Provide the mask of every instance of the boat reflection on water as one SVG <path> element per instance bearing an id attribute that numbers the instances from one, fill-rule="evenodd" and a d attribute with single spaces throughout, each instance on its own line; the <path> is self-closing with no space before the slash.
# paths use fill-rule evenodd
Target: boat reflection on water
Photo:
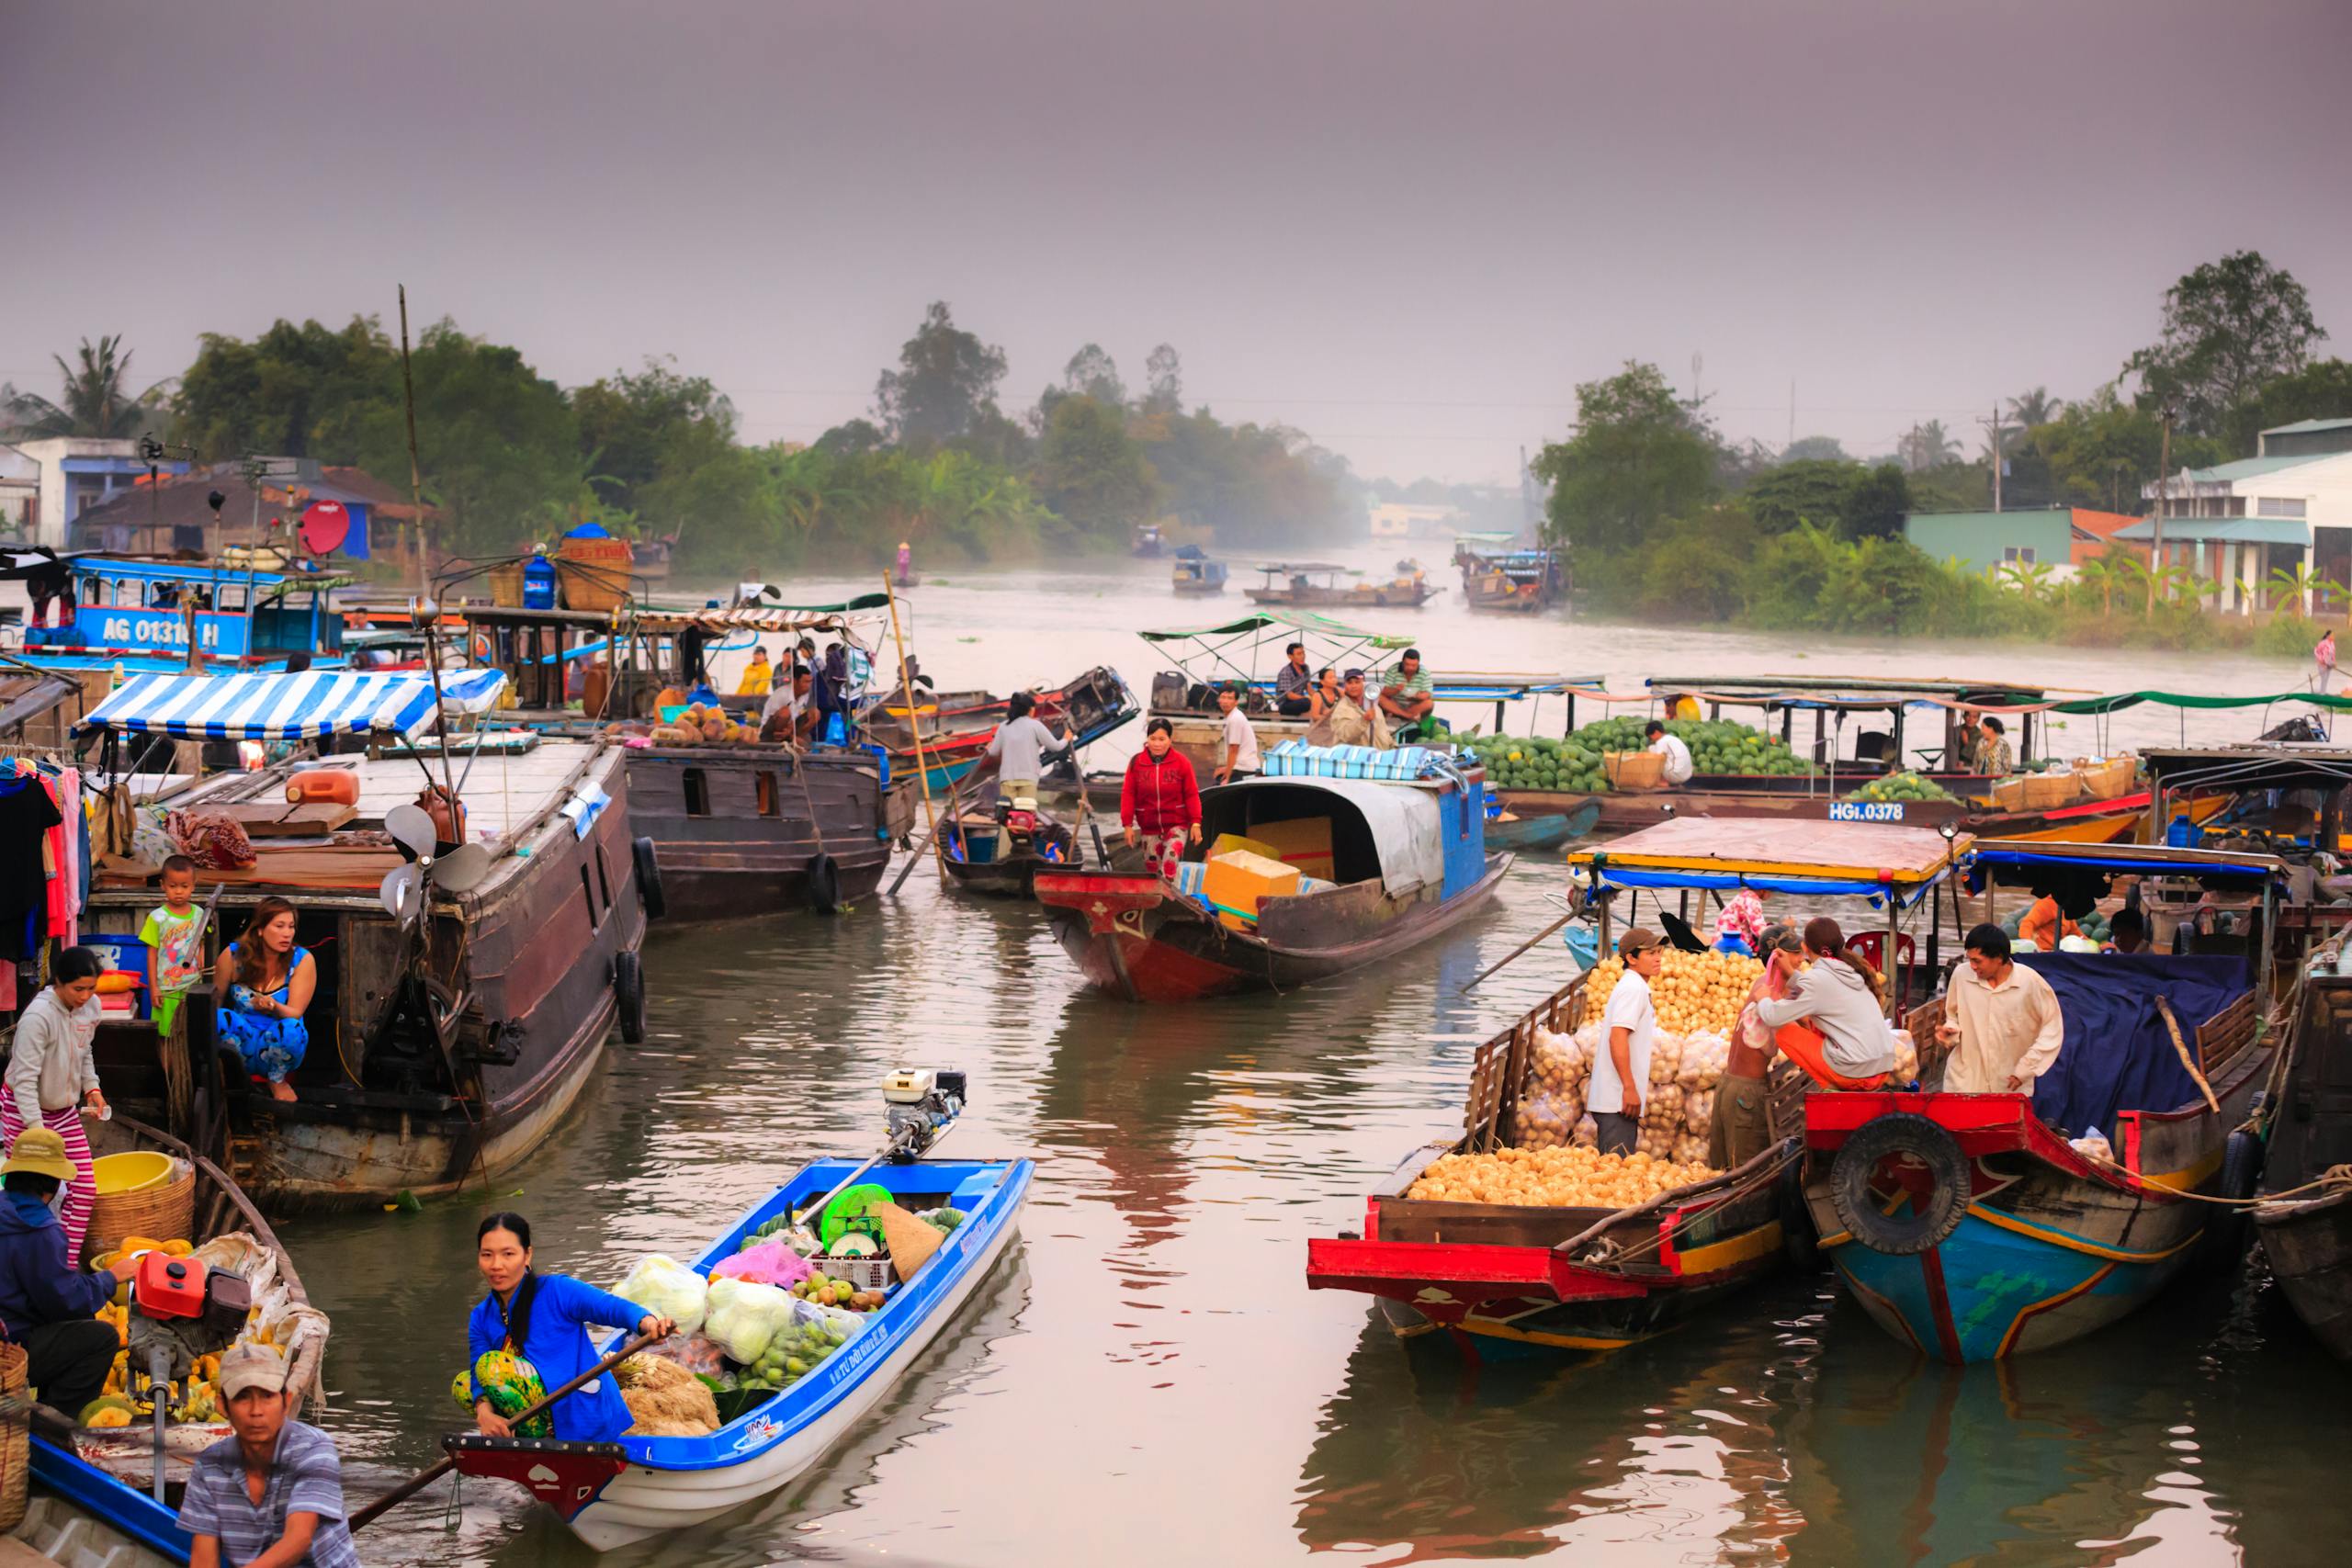
<path id="1" fill-rule="evenodd" d="M 2313 1463 L 2352 1438 L 2352 1415 L 2289 1409 L 2291 1383 L 2252 1374 L 2251 1359 L 2277 1356 L 2295 1325 L 2245 1290 L 2177 1293 L 2173 1305 L 2064 1352 L 1971 1368 L 1938 1365 L 1872 1333 L 1858 1310 L 1833 1298 L 1825 1278 L 1783 1282 L 1752 1299 L 1753 1311 L 1704 1316 L 1672 1337 L 1627 1352 L 1540 1368 L 1470 1369 L 1434 1348 L 1400 1346 L 1371 1314 L 1303 1472 L 1295 1528 L 1310 1550 L 1377 1551 L 1384 1564 L 1607 1547 L 1611 1563 L 1771 1557 L 1796 1563 L 1984 1564 L 2309 1560 L 2316 1508 L 2340 1526 L 2344 1500 L 2312 1496 Z M 2325 1356 L 2310 1351 L 2312 1386 L 2338 1384 Z M 2199 1367 L 2191 1379 L 2148 1377 L 2156 1364 Z M 2280 1438 L 2299 1427 L 2319 1446 Z"/>

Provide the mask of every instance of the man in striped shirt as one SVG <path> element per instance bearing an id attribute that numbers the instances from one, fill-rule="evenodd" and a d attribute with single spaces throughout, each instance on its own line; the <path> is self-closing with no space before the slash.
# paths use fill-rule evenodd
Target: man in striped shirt
<path id="1" fill-rule="evenodd" d="M 266 1346 L 243 1345 L 223 1356 L 219 1379 L 233 1435 L 197 1456 L 176 1522 L 194 1540 L 189 1568 L 359 1568 L 345 1517 L 338 1456 L 332 1439 L 315 1427 L 288 1419 L 287 1363 Z"/>

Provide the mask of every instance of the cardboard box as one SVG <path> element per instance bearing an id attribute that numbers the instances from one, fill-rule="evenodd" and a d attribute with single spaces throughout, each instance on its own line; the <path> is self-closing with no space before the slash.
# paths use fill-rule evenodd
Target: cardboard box
<path id="1" fill-rule="evenodd" d="M 1219 834 L 1211 845 L 1208 858 L 1237 852 L 1256 854 L 1271 860 L 1280 860 L 1283 858 L 1274 846 L 1257 838 L 1233 833 Z"/>
<path id="2" fill-rule="evenodd" d="M 1297 868 L 1303 875 L 1336 882 L 1331 820 L 1327 818 L 1307 818 L 1257 825 L 1251 835 L 1267 846 L 1262 852 L 1271 858 Z"/>
<path id="3" fill-rule="evenodd" d="M 1292 896 L 1298 892 L 1301 874 L 1297 867 L 1246 852 L 1235 852 L 1211 858 L 1204 866 L 1202 896 L 1218 911 L 1219 919 L 1231 930 L 1247 930 L 1256 923 L 1260 903 L 1264 897 Z"/>

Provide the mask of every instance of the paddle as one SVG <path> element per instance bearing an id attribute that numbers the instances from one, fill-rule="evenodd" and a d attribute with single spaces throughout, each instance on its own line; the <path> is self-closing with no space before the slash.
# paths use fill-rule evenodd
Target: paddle
<path id="1" fill-rule="evenodd" d="M 645 1334 L 628 1341 L 622 1348 L 519 1413 L 510 1423 L 515 1427 L 607 1372 L 636 1353 L 666 1337 Z M 349 1530 L 356 1532 L 394 1506 L 413 1497 L 454 1468 L 456 1459 L 447 1457 L 349 1517 Z"/>
<path id="2" fill-rule="evenodd" d="M 1566 913 L 1544 928 L 1497 963 L 1479 974 L 1461 988 L 1464 994 L 1581 916 L 1586 908 L 1581 888 L 1571 882 Z"/>

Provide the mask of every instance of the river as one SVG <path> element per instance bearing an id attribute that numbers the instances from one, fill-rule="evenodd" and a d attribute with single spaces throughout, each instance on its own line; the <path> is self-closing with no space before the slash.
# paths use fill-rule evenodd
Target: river
<path id="1" fill-rule="evenodd" d="M 1462 985 L 1549 919 L 1550 860 L 1514 871 L 1498 910 L 1389 969 L 1291 996 L 1145 1010 L 1073 991 L 1074 971 L 1034 910 L 958 902 L 919 870 L 903 891 L 829 920 L 794 914 L 657 932 L 646 948 L 652 1025 L 643 1046 L 615 1045 L 568 1125 L 493 1194 L 535 1221 L 540 1264 L 609 1284 L 648 1251 L 684 1256 L 808 1157 L 868 1152 L 880 1136 L 879 1077 L 901 1063 L 963 1066 L 974 1099 L 950 1150 L 1039 1161 L 1020 1243 L 920 1367 L 794 1492 L 697 1532 L 607 1558 L 623 1563 L 1282 1563 L 1330 1551 L 1380 1564 L 1610 1551 L 1611 1563 L 2286 1562 L 2333 1559 L 2352 1521 L 2339 1459 L 2352 1445 L 2346 1381 L 2264 1282 L 2246 1278 L 2181 1289 L 2102 1336 L 2006 1367 L 1940 1368 L 1900 1349 L 1819 1278 L 1784 1279 L 1651 1344 L 1606 1358 L 1472 1373 L 1440 1346 L 1406 1349 L 1375 1326 L 1366 1298 L 1304 1289 L 1306 1238 L 1360 1224 L 1366 1185 L 1457 1119 L 1472 1047 L 1567 977 L 1548 944 L 1464 998 Z M 471 1235 L 483 1201 L 282 1226 L 316 1301 L 334 1316 L 328 1415 L 362 1494 L 437 1457 L 477 1280 Z M 1735 633 L 1472 617 L 1454 595 L 1369 620 L 1418 633 L 1432 667 L 1569 670 L 1630 691 L 1649 671 L 1863 673 L 2000 679 L 2103 690 L 2278 691 L 2303 682 L 2296 661 L 1974 645 L 1798 644 Z M 1133 632 L 1239 613 L 1241 600 L 1174 601 L 1161 563 L 1116 561 L 1079 570 L 944 574 L 911 594 L 914 645 L 947 686 L 1057 683 L 1089 663 L 1114 663 L 1140 687 L 1161 661 Z M 511 1488 L 473 1482 L 458 1502 L 420 1500 L 368 1532 L 369 1562 L 560 1565 L 593 1558 Z M 2118 742 L 2242 738 L 2261 714 L 2138 708 L 2113 721 Z M 1136 741 L 1123 732 L 1089 761 L 1107 766 Z M 814 602 L 865 584 L 796 583 Z M 1556 700 L 1534 719 L 1557 733 Z"/>

